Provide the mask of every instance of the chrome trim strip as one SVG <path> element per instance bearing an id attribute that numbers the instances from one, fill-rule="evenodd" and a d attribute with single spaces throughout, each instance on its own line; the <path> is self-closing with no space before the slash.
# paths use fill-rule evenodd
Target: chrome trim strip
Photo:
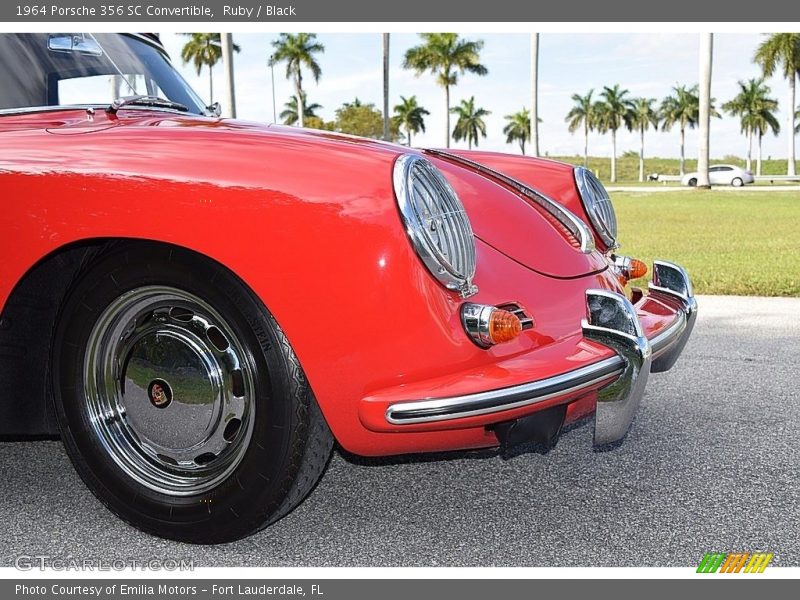
<path id="1" fill-rule="evenodd" d="M 558 396 L 579 391 L 590 387 L 604 380 L 622 373 L 624 366 L 622 358 L 617 355 L 569 372 L 541 380 L 501 389 L 455 397 L 403 402 L 390 405 L 386 412 L 386 421 L 396 425 L 437 422 L 473 416 L 491 414 L 532 405 Z"/>
<path id="2" fill-rule="evenodd" d="M 85 110 L 95 110 L 100 109 L 105 110 L 110 104 L 82 104 L 80 105 L 59 105 L 30 107 L 7 109 L 0 109 L 0 116 L 32 114 L 46 112 Z M 159 107 L 135 105 L 129 105 L 124 108 L 127 110 L 140 110 L 156 112 L 166 112 L 186 116 L 208 116 L 204 114 L 177 110 L 165 107 Z"/>
<path id="3" fill-rule="evenodd" d="M 82 105 L 63 105 L 41 106 L 27 107 L 4 109 L 0 109 L 0 115 L 15 115 L 53 111 L 63 111 L 86 110 L 90 108 L 96 109 L 95 108 L 105 105 L 95 104 L 93 105 L 86 104 Z"/>
<path id="4" fill-rule="evenodd" d="M 594 237 L 588 226 L 577 216 L 562 205 L 539 191 L 513 178 L 479 163 L 445 151 L 434 149 L 427 149 L 423 152 L 454 162 L 463 166 L 467 166 L 508 186 L 535 202 L 549 213 L 570 231 L 580 243 L 580 250 L 586 254 L 590 254 L 596 249 Z"/>
<path id="5" fill-rule="evenodd" d="M 634 307 L 624 295 L 605 290 L 586 290 L 588 318 L 581 321 L 584 337 L 615 350 L 625 367 L 618 380 L 598 391 L 595 420 L 594 445 L 600 447 L 622 440 L 629 429 L 644 393 L 651 367 L 652 355 L 651 347 L 643 332 Z"/>
<path id="6" fill-rule="evenodd" d="M 527 330 L 534 327 L 535 322 L 533 317 L 528 315 L 523 307 L 516 303 L 515 302 L 497 305 L 497 308 L 509 311 L 517 316 L 520 320 L 523 330 Z"/>

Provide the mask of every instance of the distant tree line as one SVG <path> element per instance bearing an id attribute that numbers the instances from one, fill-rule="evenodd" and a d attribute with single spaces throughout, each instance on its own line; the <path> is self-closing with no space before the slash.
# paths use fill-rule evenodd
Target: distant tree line
<path id="1" fill-rule="evenodd" d="M 357 97 L 337 108 L 333 121 L 325 121 L 317 115 L 322 106 L 308 102 L 303 84 L 305 72 L 318 82 L 323 72 L 316 58 L 326 50 L 313 33 L 284 33 L 272 42 L 273 52 L 269 59 L 269 65 L 286 64 L 286 78 L 292 81 L 295 93 L 286 103 L 280 117 L 283 123 L 377 138 L 384 137 L 387 128 L 390 140 L 413 144 L 413 136 L 425 131 L 425 118 L 431 114 L 414 96 L 401 96 L 391 115 L 385 115 L 371 103 L 362 103 Z M 588 160 L 590 134 L 610 135 L 612 148 L 611 161 L 611 180 L 616 181 L 617 134 L 622 129 L 637 133 L 639 138 L 639 180 L 644 181 L 645 135 L 648 131 L 679 131 L 680 173 L 685 173 L 685 132 L 698 126 L 700 106 L 698 85 L 676 84 L 669 95 L 662 99 L 630 96 L 630 91 L 616 84 L 604 87 L 596 94 L 594 89 L 572 96 L 573 104 L 565 118 L 569 131 L 582 133 L 584 164 Z M 488 134 L 485 119 L 491 112 L 477 104 L 474 95 L 451 107 L 451 91 L 466 74 L 485 76 L 489 70 L 480 62 L 483 40 L 468 40 L 454 33 L 422 33 L 420 44 L 406 50 L 402 66 L 420 76 L 428 72 L 443 90 L 446 112 L 446 147 L 452 140 L 466 142 L 469 148 L 477 147 Z M 737 95 L 720 105 L 721 111 L 739 119 L 742 132 L 747 141 L 746 168 L 752 169 L 754 144 L 756 148 L 756 174 L 761 174 L 762 142 L 766 135 L 778 135 L 782 129 L 776 117 L 779 106 L 764 79 L 780 72 L 789 82 L 789 106 L 796 106 L 796 82 L 800 67 L 800 33 L 780 33 L 767 36 L 754 53 L 753 61 L 762 68 L 762 76 L 739 82 Z M 193 63 L 199 75 L 204 65 L 209 68 L 209 95 L 213 98 L 212 68 L 221 57 L 219 33 L 192 33 L 181 54 L 185 63 Z M 518 145 L 523 155 L 531 138 L 532 113 L 526 107 L 505 117 L 504 135 L 508 144 Z M 787 173 L 794 176 L 794 135 L 800 131 L 800 111 L 800 107 L 790 111 L 787 134 L 790 138 Z M 711 117 L 722 118 L 712 97 L 710 111 Z M 451 128 L 450 115 L 457 117 Z M 539 67 L 532 65 L 535 77 Z"/>

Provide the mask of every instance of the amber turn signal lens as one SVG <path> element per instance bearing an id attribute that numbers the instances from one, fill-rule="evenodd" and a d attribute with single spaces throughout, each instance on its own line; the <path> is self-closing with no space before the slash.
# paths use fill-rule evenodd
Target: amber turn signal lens
<path id="1" fill-rule="evenodd" d="M 646 275 L 648 271 L 648 267 L 643 261 L 633 258 L 632 257 L 630 261 L 629 276 L 630 279 L 636 279 L 642 277 Z"/>
<path id="2" fill-rule="evenodd" d="M 522 330 L 522 325 L 520 319 L 514 314 L 508 311 L 500 309 L 495 309 L 492 313 L 489 320 L 489 337 L 494 344 L 510 341 L 518 336 Z"/>

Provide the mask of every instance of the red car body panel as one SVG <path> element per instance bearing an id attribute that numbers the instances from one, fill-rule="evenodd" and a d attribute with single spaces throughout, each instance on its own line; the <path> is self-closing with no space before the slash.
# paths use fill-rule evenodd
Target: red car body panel
<path id="1" fill-rule="evenodd" d="M 116 117 L 100 111 L 90 117 L 84 109 L 0 116 L 0 183 L 5 207 L 0 215 L 0 311 L 18 283 L 38 261 L 70 245 L 89 240 L 122 238 L 158 241 L 188 248 L 223 264 L 242 279 L 273 313 L 293 346 L 335 437 L 348 450 L 365 456 L 491 446 L 498 440 L 485 426 L 569 401 L 568 421 L 592 412 L 594 389 L 530 407 L 443 423 L 395 427 L 383 418 L 388 403 L 495 389 L 558 374 L 612 355 L 613 350 L 582 338 L 579 321 L 586 315 L 585 289 L 622 290 L 602 253 L 582 254 L 516 194 L 489 178 L 444 160 L 432 158 L 450 180 L 467 208 L 478 239 L 476 283 L 480 292 L 469 301 L 491 304 L 518 302 L 535 320 L 535 326 L 511 342 L 481 350 L 467 338 L 460 320 L 461 297 L 439 285 L 418 259 L 401 224 L 391 183 L 394 160 L 407 149 L 355 138 L 148 110 L 121 110 Z M 562 201 L 577 215 L 583 214 L 569 167 L 546 161 L 524 161 L 538 189 Z M 636 305 L 649 338 L 675 320 L 676 308 L 645 298 Z M 492 157 L 486 163 L 524 181 L 522 162 Z"/>
<path id="2" fill-rule="evenodd" d="M 551 198 L 556 200 L 584 221 L 590 223 L 589 217 L 579 196 L 573 175 L 573 166 L 565 163 L 543 158 L 482 151 L 451 150 L 451 152 L 487 166 L 534 188 Z M 593 231 L 595 235 L 595 241 L 598 248 L 606 249 L 605 244 L 601 238 Z"/>

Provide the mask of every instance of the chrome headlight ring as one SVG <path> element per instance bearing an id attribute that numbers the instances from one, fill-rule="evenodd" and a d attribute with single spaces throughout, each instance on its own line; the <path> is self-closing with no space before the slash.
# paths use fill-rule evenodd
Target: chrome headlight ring
<path id="1" fill-rule="evenodd" d="M 617 223 L 616 214 L 606 189 L 593 173 L 584 167 L 574 167 L 574 176 L 581 200 L 588 216 L 595 231 L 610 251 L 618 247 L 617 238 Z"/>
<path id="2" fill-rule="evenodd" d="M 440 283 L 448 289 L 458 291 L 465 299 L 478 291 L 473 283 L 476 267 L 476 254 L 474 236 L 466 211 L 456 193 L 440 171 L 427 158 L 414 154 L 403 154 L 396 160 L 393 173 L 394 190 L 400 213 L 407 233 L 416 252 L 426 267 Z"/>

